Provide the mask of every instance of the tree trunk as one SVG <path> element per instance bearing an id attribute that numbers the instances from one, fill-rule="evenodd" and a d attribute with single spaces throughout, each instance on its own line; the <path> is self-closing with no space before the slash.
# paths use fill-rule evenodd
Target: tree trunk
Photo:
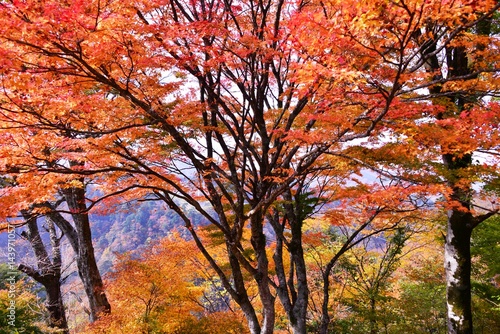
<path id="1" fill-rule="evenodd" d="M 471 282 L 470 277 L 471 271 L 470 240 L 472 229 L 465 224 L 468 219 L 463 217 L 471 214 L 465 214 L 454 210 L 450 210 L 449 214 L 445 248 L 445 265 L 447 292 L 447 325 L 449 334 L 472 334 L 471 287 Z"/>
<path id="2" fill-rule="evenodd" d="M 373 296 L 371 297 L 370 298 L 370 311 L 369 316 L 370 330 L 370 334 L 375 334 L 378 332 L 376 316 L 376 301 L 374 296 Z"/>
<path id="3" fill-rule="evenodd" d="M 253 307 L 249 304 L 251 303 L 242 303 L 244 304 L 240 304 L 240 306 L 245 317 L 249 328 L 250 334 L 261 334 L 261 328 L 258 319 L 255 315 L 255 313 Z"/>
<path id="4" fill-rule="evenodd" d="M 47 297 L 46 306 L 49 313 L 49 326 L 52 327 L 57 328 L 62 330 L 62 333 L 69 333 L 66 316 L 65 314 L 65 310 L 62 298 L 60 279 L 54 279 L 51 281 L 44 285 L 47 293 Z"/>
<path id="5" fill-rule="evenodd" d="M 39 283 L 43 285 L 47 293 L 46 308 L 49 314 L 48 325 L 49 327 L 58 329 L 62 333 L 69 333 L 61 291 L 60 275 L 56 273 L 41 273 L 41 270 L 36 270 L 32 267 L 20 264 L 18 268 L 21 271 L 32 278 Z"/>
<path id="6" fill-rule="evenodd" d="M 452 189 L 449 203 L 452 208 L 448 210 L 447 229 L 445 248 L 445 266 L 447 293 L 447 320 L 448 334 L 472 334 L 471 287 L 470 277 L 471 273 L 470 240 L 473 227 L 473 217 L 470 211 L 472 200 L 472 190 L 470 180 L 464 179 L 465 172 L 472 166 L 472 154 L 464 152 L 444 152 L 442 159 L 447 172 L 446 177 L 447 183 Z M 447 59 L 451 77 L 457 77 L 469 74 L 467 51 L 462 47 L 446 48 Z M 458 95 L 449 100 L 454 104 L 447 112 L 453 116 L 438 115 L 437 119 L 444 119 L 448 117 L 457 117 L 466 107 L 466 100 L 472 101 L 475 99 L 466 96 Z"/>
<path id="7" fill-rule="evenodd" d="M 306 217 L 303 213 L 309 208 L 299 200 L 305 195 L 301 195 L 300 186 L 295 199 L 290 191 L 285 192 L 284 196 L 287 202 L 284 204 L 285 214 L 281 217 L 280 212 L 276 210 L 266 217 L 273 228 L 276 236 L 276 244 L 275 251 L 273 256 L 276 274 L 278 279 L 277 294 L 289 321 L 289 324 L 294 334 L 306 334 L 306 320 L 309 292 L 307 282 L 307 270 L 304 258 L 302 242 L 302 231 L 303 221 Z M 284 262 L 284 244 L 286 244 L 290 260 L 290 264 L 288 269 L 285 268 Z M 292 235 L 289 242 L 284 234 L 284 228 L 288 222 Z"/>
<path id="8" fill-rule="evenodd" d="M 319 334 L 328 334 L 328 330 L 331 320 L 328 310 L 329 309 L 330 287 L 330 275 L 334 266 L 342 255 L 361 241 L 372 235 L 380 233 L 382 231 L 375 231 L 367 236 L 359 237 L 358 236 L 377 216 L 381 212 L 376 210 L 373 214 L 350 235 L 337 252 L 330 260 L 325 267 L 322 274 L 323 286 L 323 295 L 321 320 L 319 330 Z"/>
<path id="9" fill-rule="evenodd" d="M 46 307 L 49 314 L 48 326 L 57 329 L 62 333 L 69 333 L 61 291 L 61 264 L 60 241 L 52 221 L 47 220 L 48 229 L 50 236 L 53 258 L 50 259 L 46 248 L 41 238 L 38 227 L 37 218 L 33 217 L 26 213 L 22 213 L 27 220 L 27 230 L 22 234 L 29 242 L 35 254 L 38 269 L 22 264 L 17 268 L 44 286 L 47 294 Z"/>
<path id="10" fill-rule="evenodd" d="M 288 315 L 292 329 L 294 334 L 306 334 L 307 327 L 306 326 L 306 321 L 309 292 L 307 284 L 307 276 L 306 267 L 303 254 L 302 244 L 298 244 L 296 249 L 292 249 L 292 261 L 295 265 L 295 269 L 297 278 L 297 296 L 295 300 L 292 300 L 292 309 L 290 314 Z"/>
<path id="11" fill-rule="evenodd" d="M 449 203 L 451 207 L 448 212 L 446 241 L 445 246 L 445 265 L 447 292 L 447 320 L 448 334 L 464 334 L 473 332 L 471 305 L 471 282 L 470 278 L 471 268 L 470 247 L 472 230 L 480 221 L 469 212 L 472 203 L 471 194 L 471 185 L 464 181 L 461 171 L 466 172 L 472 165 L 472 157 L 470 153 L 464 152 L 442 152 L 442 159 L 446 171 L 445 178 L 452 191 Z M 447 79 L 459 78 L 466 75 L 472 75 L 469 66 L 469 51 L 463 47 L 446 46 L 446 53 Z M 467 104 L 477 101 L 477 96 L 464 93 L 458 93 L 445 98 L 449 101 L 448 111 L 437 115 L 437 120 L 459 117 L 460 113 L 467 108 Z M 423 58 L 427 59 L 426 70 L 432 73 L 436 73 L 433 79 L 439 80 L 444 78 L 441 69 L 442 64 L 435 52 L 437 48 L 437 40 L 432 37 L 424 42 L 429 45 L 421 51 Z M 491 26 L 490 20 L 485 18 L 476 25 L 476 33 L 487 36 L 490 32 Z M 430 93 L 437 95 L 442 94 L 442 85 L 436 85 L 429 88 Z M 479 44 L 475 47 L 481 51 L 487 46 Z"/>
<path id="12" fill-rule="evenodd" d="M 297 249 L 292 246 L 289 247 L 290 255 L 290 265 L 288 282 L 286 279 L 283 257 L 283 242 L 277 236 L 277 243 L 274 256 L 273 256 L 279 284 L 277 290 L 277 294 L 284 309 L 287 315 L 291 329 L 293 334 L 306 334 L 306 320 L 308 300 L 308 289 L 307 284 L 305 263 L 302 252 L 302 245 Z M 297 282 L 295 283 L 294 277 L 297 277 Z"/>
<path id="13" fill-rule="evenodd" d="M 254 278 L 257 284 L 260 298 L 262 305 L 262 313 L 263 317 L 261 329 L 261 334 L 271 334 L 274 332 L 275 318 L 275 298 L 270 289 L 269 274 L 269 263 L 266 252 L 266 237 L 263 232 L 263 216 L 260 211 L 251 217 L 251 243 L 257 259 L 257 269 Z"/>
<path id="14" fill-rule="evenodd" d="M 291 262 L 294 265 L 296 281 L 296 293 L 292 294 L 292 308 L 289 317 L 292 328 L 294 334 L 306 334 L 306 325 L 307 309 L 309 298 L 309 290 L 307 278 L 307 269 L 304 256 L 302 233 L 304 220 L 308 218 L 308 215 L 314 212 L 317 201 L 313 197 L 311 202 L 311 195 L 302 193 L 302 187 L 299 187 L 299 190 L 295 196 L 293 203 L 287 211 L 292 237 L 289 246 L 289 250 L 291 257 Z M 290 272 L 289 285 L 291 291 L 293 288 L 293 272 Z M 291 192 L 287 192 L 284 197 L 292 201 L 292 196 Z"/>
<path id="15" fill-rule="evenodd" d="M 460 170 L 466 170 L 472 166 L 472 156 L 468 153 L 460 154 L 443 154 L 443 163 L 451 174 L 447 180 L 453 191 L 450 199 L 462 205 L 458 209 L 454 207 L 448 211 L 446 243 L 445 244 L 445 264 L 447 295 L 447 324 L 448 334 L 473 334 L 473 326 L 471 298 L 471 257 L 470 250 L 472 229 L 489 217 L 492 213 L 482 216 L 474 217 L 470 211 L 472 200 L 471 196 L 472 190 L 471 186 L 459 188 L 460 178 Z M 468 50 L 459 47 L 446 49 L 451 76 L 470 75 Z M 475 27 L 477 34 L 487 36 L 491 33 L 491 18 L 483 18 Z M 474 96 L 458 95 L 452 101 L 460 112 L 466 108 L 466 101 L 473 102 L 478 98 Z M 482 52 L 487 46 L 480 43 L 475 47 Z"/>
<path id="16" fill-rule="evenodd" d="M 461 204 L 460 208 L 452 208 L 448 212 L 446 242 L 445 243 L 445 265 L 447 296 L 447 322 L 448 334 L 473 334 L 471 302 L 471 259 L 470 248 L 472 231 L 476 223 L 474 218 L 470 211 L 470 200 L 469 190 L 454 188 L 451 199 Z M 472 161 L 470 154 L 461 158 L 444 155 L 443 158 L 445 165 L 452 172 L 458 169 L 468 167 Z"/>
<path id="17" fill-rule="evenodd" d="M 228 252 L 228 256 L 232 270 L 233 275 L 234 287 L 236 294 L 235 298 L 233 297 L 238 305 L 240 306 L 245 317 L 247 321 L 249 329 L 251 334 L 261 334 L 261 327 L 257 316 L 254 308 L 251 302 L 246 290 L 243 276 L 241 270 L 240 264 L 237 259 L 235 255 L 231 253 L 231 245 L 227 245 Z M 230 290 L 226 288 L 228 291 Z"/>
<path id="18" fill-rule="evenodd" d="M 97 267 L 92 240 L 90 225 L 85 199 L 85 188 L 72 187 L 64 190 L 64 194 L 68 207 L 71 212 L 74 221 L 76 234 L 78 239 L 77 259 L 78 272 L 84 286 L 85 291 L 88 298 L 90 311 L 90 321 L 93 322 L 97 320 L 101 314 L 110 313 L 111 307 L 105 294 L 104 287 L 100 273 Z"/>

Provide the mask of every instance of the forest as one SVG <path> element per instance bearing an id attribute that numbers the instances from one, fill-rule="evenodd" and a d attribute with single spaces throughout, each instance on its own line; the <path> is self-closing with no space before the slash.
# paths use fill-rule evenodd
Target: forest
<path id="1" fill-rule="evenodd" d="M 491 0 L 76 0 L 0 0 L 0 230 L 5 246 L 0 272 L 0 333 L 244 333 L 255 334 L 412 333 L 445 334 L 500 333 L 500 40 L 500 2 Z"/>

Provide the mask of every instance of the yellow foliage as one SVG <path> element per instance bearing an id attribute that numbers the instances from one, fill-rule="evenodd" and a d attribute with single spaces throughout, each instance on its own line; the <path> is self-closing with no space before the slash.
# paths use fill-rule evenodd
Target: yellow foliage
<path id="1" fill-rule="evenodd" d="M 197 252 L 194 244 L 181 238 L 178 234 L 174 234 L 163 241 L 142 253 L 142 257 L 136 258 L 130 254 L 119 256 L 113 272 L 109 277 L 107 283 L 107 292 L 112 305 L 112 312 L 87 328 L 84 333 L 91 334 L 108 333 L 194 333 L 188 327 L 200 329 L 195 333 L 222 333 L 221 329 L 226 327 L 231 331 L 223 333 L 244 333 L 243 321 L 233 314 L 206 314 L 199 300 L 203 292 L 203 286 L 193 284 L 194 280 L 201 269 L 202 263 L 196 258 Z"/>

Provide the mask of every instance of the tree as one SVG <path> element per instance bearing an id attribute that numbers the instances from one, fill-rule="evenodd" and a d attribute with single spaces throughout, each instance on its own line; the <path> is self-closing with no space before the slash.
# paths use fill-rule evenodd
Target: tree
<path id="1" fill-rule="evenodd" d="M 139 198 L 149 193 L 162 200 L 183 219 L 195 242 L 210 264 L 217 272 L 224 287 L 243 310 L 252 333 L 269 333 L 273 331 L 275 318 L 275 283 L 270 278 L 265 229 L 266 215 L 279 196 L 292 200 L 300 181 L 315 170 L 316 159 L 333 146 L 340 149 L 343 142 L 368 135 L 374 128 L 358 127 L 363 108 L 350 110 L 351 118 L 329 125 L 329 118 L 342 114 L 342 107 L 329 110 L 311 97 L 317 86 L 296 81 L 294 65 L 302 63 L 302 56 L 295 48 L 286 24 L 295 11 L 300 11 L 306 4 L 281 1 L 251 1 L 236 4 L 214 1 L 158 3 L 149 1 L 129 3 L 115 2 L 77 2 L 65 5 L 46 3 L 2 3 L 3 59 L 13 60 L 3 64 L 4 84 L 2 103 L 4 130 L 16 129 L 15 133 L 5 131 L 4 168 L 6 173 L 21 173 L 20 186 L 3 199 L 11 212 L 44 196 L 38 192 L 36 197 L 30 190 L 39 179 L 55 192 L 60 183 L 66 184 L 63 189 L 82 189 L 82 183 L 75 175 L 85 176 L 104 185 L 101 189 L 105 194 L 118 193 Z M 229 276 L 213 258 L 179 201 L 193 207 L 223 234 L 231 271 Z M 299 270 L 291 273 L 300 284 L 300 293 L 289 302 L 290 323 L 297 333 L 304 333 L 307 296 L 304 273 Z M 244 272 L 248 272 L 258 286 L 262 317 L 260 322 L 245 286 Z M 301 218 L 293 221 L 293 268 L 301 268 Z M 323 135 L 333 128 L 337 136 L 325 141 Z M 381 108 L 374 111 L 379 120 L 389 109 Z M 250 240 L 242 240 L 243 230 L 248 228 L 251 234 Z M 83 206 L 75 206 L 75 214 L 84 214 Z M 25 201 L 14 202 L 14 192 Z M 40 159 L 57 163 L 40 165 Z M 252 249 L 252 256 L 248 257 L 243 249 Z M 324 114 L 323 121 L 310 116 Z M 51 146 L 41 145 L 50 137 Z M 210 210 L 199 203 L 210 203 Z M 288 299 L 283 292 L 282 299 L 288 304 Z M 282 281 L 279 289 L 287 291 Z"/>
<path id="2" fill-rule="evenodd" d="M 85 193 L 84 189 L 69 188 L 64 191 L 57 200 L 40 202 L 29 206 L 30 211 L 22 210 L 23 221 L 17 222 L 15 226 L 28 225 L 28 230 L 25 235 L 34 250 L 35 256 L 41 272 L 37 272 L 34 268 L 23 266 L 23 271 L 36 280 L 43 279 L 49 286 L 54 298 L 49 302 L 56 307 L 55 313 L 63 314 L 62 303 L 57 295 L 60 288 L 60 254 L 57 250 L 60 245 L 56 234 L 51 235 L 54 254 L 53 262 L 51 262 L 40 238 L 36 221 L 40 214 L 44 215 L 49 224 L 51 233 L 56 233 L 54 225 L 58 227 L 62 233 L 68 240 L 76 256 L 79 276 L 84 286 L 85 292 L 89 302 L 89 308 L 88 312 L 91 321 L 95 321 L 102 313 L 109 313 L 110 306 L 104 291 L 104 287 L 95 257 L 90 228 L 89 214 L 85 208 Z M 66 213 L 73 218 L 73 225 L 65 216 L 61 213 Z M 61 208 L 62 204 L 68 202 L 69 210 Z M 11 184 L 4 190 L 10 190 L 16 186 Z"/>
<path id="3" fill-rule="evenodd" d="M 446 333 L 446 295 L 445 276 L 443 262 L 444 255 L 442 251 L 444 240 L 441 233 L 444 228 L 426 228 L 417 240 L 413 238 L 409 240 L 408 247 L 412 248 L 411 253 L 401 261 L 400 272 L 395 278 L 394 282 L 397 298 L 392 300 L 391 305 L 393 312 L 397 314 L 397 320 L 390 333 L 406 332 L 411 333 Z M 434 224 L 445 225 L 440 223 L 443 219 L 433 221 Z M 429 223 L 428 227 L 433 227 Z"/>
<path id="4" fill-rule="evenodd" d="M 50 324 L 56 326 L 67 327 L 60 291 L 61 283 L 61 262 L 59 240 L 56 234 L 54 224 L 59 228 L 69 241 L 72 248 L 76 255 L 79 275 L 83 283 L 90 307 L 89 313 L 91 322 L 97 319 L 100 314 L 109 312 L 110 306 L 104 293 L 102 280 L 96 263 L 92 241 L 89 216 L 86 206 L 84 179 L 72 180 L 64 188 L 59 184 L 49 188 L 56 193 L 42 195 L 41 201 L 33 201 L 31 196 L 36 184 L 28 183 L 29 189 L 23 186 L 22 176 L 20 177 L 14 173 L 11 177 L 12 169 L 17 170 L 20 166 L 12 167 L 8 161 L 4 168 L 8 176 L 1 177 L 1 188 L 7 202 L 14 206 L 9 214 L 15 214 L 19 209 L 22 218 L 20 222 L 10 221 L 15 226 L 27 225 L 25 236 L 29 241 L 34 251 L 39 271 L 23 265 L 22 270 L 37 281 L 45 286 L 49 295 L 48 304 L 52 313 Z M 52 263 L 39 235 L 36 219 L 40 214 L 45 216 L 48 221 L 54 257 Z M 30 168 L 36 168 L 53 165 L 58 162 L 48 159 L 36 161 Z M 74 226 L 60 213 L 65 211 L 73 218 Z M 63 203 L 67 204 L 69 211 L 59 208 Z M 23 197 L 27 196 L 26 202 L 17 200 Z M 45 153 L 50 150 L 43 142 Z M 34 158 L 32 152 L 28 152 L 28 157 Z M 16 193 L 19 189 L 24 195 Z M 74 187 L 75 183 L 82 187 Z"/>
<path id="5" fill-rule="evenodd" d="M 323 182 L 335 174 L 340 178 L 364 165 L 372 163 L 366 154 L 384 134 L 390 133 L 393 122 L 435 107 L 406 101 L 428 85 L 424 68 L 427 59 L 415 41 L 430 17 L 446 23 L 459 10 L 464 20 L 454 21 L 450 31 L 460 32 L 475 20 L 475 5 L 456 2 L 440 15 L 437 2 L 418 4 L 401 2 L 393 3 L 310 2 L 249 0 L 245 1 L 158 1 L 77 1 L 66 4 L 33 1 L 1 3 L 0 17 L 2 92 L 2 173 L 19 175 L 18 186 L 2 196 L 4 217 L 54 194 L 59 190 L 82 193 L 85 182 L 99 183 L 102 197 L 84 200 L 80 195 L 72 213 L 81 215 L 112 197 L 160 199 L 181 217 L 197 246 L 246 317 L 251 333 L 272 333 L 275 322 L 277 297 L 284 306 L 294 333 L 305 333 L 308 294 L 303 262 L 302 231 L 304 213 L 311 210 L 311 204 L 303 201 L 310 191 L 319 199 Z M 187 213 L 186 205 L 193 208 L 222 235 L 227 261 L 217 261 L 199 234 L 200 228 Z M 387 189 L 400 200 L 410 194 L 442 190 L 404 180 Z M 247 291 L 246 275 L 257 285 L 260 311 Z M 395 155 L 386 150 L 384 157 L 401 155 L 394 163 L 412 156 L 399 147 Z M 276 260 L 271 261 L 267 248 L 272 237 L 276 242 Z M 282 268 L 280 257 L 290 252 L 290 268 Z M 453 34 L 442 45 L 462 42 L 458 33 Z M 365 145 L 354 145 L 353 140 L 377 135 Z M 276 283 L 271 274 L 275 271 L 281 276 Z M 368 207 L 376 208 L 383 195 Z M 266 233 L 269 224 L 275 233 Z M 291 269 L 284 281 L 285 269 Z M 221 263 L 230 265 L 227 272 Z M 492 5 L 485 2 L 488 13 Z"/>
<path id="6" fill-rule="evenodd" d="M 379 333 L 380 323 L 384 323 L 384 319 L 389 316 L 388 312 L 385 310 L 380 311 L 381 304 L 384 304 L 383 298 L 390 285 L 390 279 L 397 267 L 403 255 L 402 251 L 405 244 L 409 237 L 407 232 L 401 226 L 391 236 L 387 236 L 383 246 L 377 246 L 374 240 L 366 240 L 361 247 L 355 248 L 344 259 L 341 264 L 343 268 L 348 274 L 347 292 L 350 293 L 353 300 L 353 304 L 358 313 L 362 318 L 365 313 L 365 317 L 368 321 L 368 325 L 365 329 L 366 333 L 374 334 Z M 383 317 L 380 313 L 386 313 Z"/>
<path id="7" fill-rule="evenodd" d="M 107 289 L 113 304 L 113 312 L 87 328 L 89 333 L 115 332 L 119 331 L 141 333 L 244 333 L 246 329 L 242 325 L 240 321 L 241 314 L 227 311 L 220 311 L 211 315 L 204 312 L 201 301 L 204 288 L 198 283 L 202 280 L 198 273 L 206 263 L 197 259 L 197 255 L 194 244 L 182 239 L 176 232 L 151 247 L 138 254 L 125 254 L 118 257 L 117 262 L 108 278 Z"/>
<path id="8" fill-rule="evenodd" d="M 90 314 L 90 322 L 95 321 L 99 316 L 110 312 L 110 306 L 105 293 L 101 275 L 97 266 L 91 234 L 89 213 L 87 207 L 85 193 L 84 178 L 79 179 L 80 185 L 62 188 L 63 197 L 68 206 L 69 211 L 74 223 L 74 227 L 60 214 L 56 211 L 53 211 L 47 215 L 56 222 L 55 223 L 71 238 L 70 242 L 75 253 L 78 267 L 78 272 L 84 286 L 85 292 L 88 298 Z"/>
<path id="9" fill-rule="evenodd" d="M 479 331 L 489 328 L 495 328 L 499 326 L 498 317 L 500 310 L 498 302 L 498 296 L 500 296 L 499 279 L 498 275 L 500 263 L 500 258 L 498 252 L 500 240 L 499 231 L 500 233 L 499 215 L 488 219 L 482 223 L 473 230 L 471 242 L 472 270 L 472 275 L 471 279 L 472 287 L 472 299 L 474 322 L 474 327 Z"/>
<path id="10" fill-rule="evenodd" d="M 34 268 L 25 264 L 19 264 L 18 269 L 36 281 L 44 286 L 46 293 L 46 307 L 49 314 L 48 325 L 54 328 L 60 329 L 62 333 L 68 333 L 68 326 L 62 297 L 61 286 L 62 282 L 61 271 L 62 260 L 61 256 L 60 241 L 63 236 L 58 236 L 53 221 L 47 220 L 47 229 L 49 233 L 52 250 L 52 260 L 41 237 L 38 226 L 38 217 L 31 217 L 26 211 L 24 215 L 26 219 L 26 230 L 20 234 L 28 240 L 35 255 L 38 267 Z"/>
<path id="11" fill-rule="evenodd" d="M 366 152 L 363 160 L 353 156 L 354 160 L 390 178 L 398 178 L 414 184 L 440 185 L 441 190 L 433 189 L 443 195 L 443 204 L 449 215 L 448 220 L 447 241 L 445 246 L 447 274 L 448 333 L 472 333 L 470 266 L 470 238 L 472 230 L 484 220 L 497 212 L 498 208 L 493 200 L 485 206 L 478 205 L 477 198 L 483 201 L 491 195 L 491 186 L 497 182 L 498 134 L 499 105 L 495 99 L 484 99 L 498 96 L 498 54 L 491 51 L 498 47 L 497 37 L 491 35 L 492 19 L 500 5 L 493 1 L 482 1 L 472 4 L 459 2 L 447 3 L 438 1 L 421 3 L 417 1 L 370 2 L 351 8 L 343 2 L 330 1 L 321 3 L 324 15 L 304 17 L 313 24 L 305 24 L 298 30 L 310 35 L 311 27 L 320 32 L 330 32 L 336 43 L 320 39 L 314 40 L 309 50 L 316 73 L 322 73 L 328 82 L 334 82 L 343 71 L 353 78 L 349 97 L 359 104 L 391 104 L 391 109 L 380 128 L 378 139 L 373 141 L 371 147 L 360 146 L 352 149 Z M 354 45 L 349 49 L 341 49 L 348 41 Z M 334 99 L 330 95 L 330 90 L 325 90 L 325 98 Z M 304 38 L 301 43 L 307 47 L 311 44 Z M 368 83 L 368 88 L 358 86 L 359 82 Z M 338 22 L 345 22 L 345 29 L 339 28 Z M 480 179 L 486 183 L 482 185 L 474 182 Z M 477 153 L 489 155 L 485 159 Z"/>
<path id="12" fill-rule="evenodd" d="M 309 311 L 313 319 L 310 330 L 323 334 L 338 330 L 341 323 L 345 323 L 346 305 L 345 294 L 355 286 L 366 291 L 359 293 L 359 299 L 368 299 L 373 311 L 372 321 L 376 322 L 375 311 L 377 300 L 401 256 L 400 252 L 407 237 L 403 236 L 402 231 L 411 234 L 426 220 L 420 211 L 419 201 L 414 198 L 407 201 L 390 191 L 383 195 L 369 190 L 364 202 L 360 201 L 353 203 L 352 197 L 347 200 L 349 211 L 330 210 L 322 220 L 309 222 L 304 243 L 306 251 L 309 278 L 310 280 L 309 289 L 311 296 Z M 386 236 L 387 250 L 376 249 L 382 242 L 384 236 Z M 349 276 L 354 276 L 360 280 L 349 287 Z M 360 276 L 355 274 L 357 269 L 364 272 Z M 366 257 L 370 257 L 371 262 L 367 263 Z M 363 271 L 365 267 L 370 269 Z"/>
<path id="13" fill-rule="evenodd" d="M 445 47 L 446 60 L 441 62 L 436 53 L 438 36 L 450 34 L 438 22 L 431 25 L 432 33 L 426 38 L 416 37 L 422 45 L 426 44 L 421 53 L 428 63 L 426 70 L 434 75 L 433 80 L 438 81 L 446 77 L 461 77 L 463 81 L 456 87 L 437 84 L 430 86 L 429 91 L 434 104 L 444 105 L 443 109 L 434 115 L 439 131 L 437 142 L 440 146 L 443 165 L 443 170 L 441 174 L 450 188 L 448 195 L 448 225 L 445 248 L 445 264 L 447 279 L 448 333 L 472 333 L 471 286 L 471 260 L 470 247 L 472 230 L 498 210 L 495 206 L 486 208 L 490 212 L 480 215 L 474 215 L 475 210 L 473 181 L 478 175 L 488 173 L 488 167 L 476 170 L 472 155 L 474 151 L 488 153 L 498 147 L 498 142 L 492 132 L 495 120 L 487 119 L 483 122 L 475 124 L 476 128 L 487 133 L 493 137 L 485 140 L 469 132 L 465 138 L 462 131 L 456 132 L 474 121 L 474 118 L 484 114 L 489 108 L 496 116 L 495 106 L 490 107 L 484 106 L 480 102 L 482 97 L 489 94 L 490 87 L 479 87 L 471 89 L 471 84 L 476 86 L 480 71 L 492 71 L 491 66 L 485 67 L 484 61 L 488 58 L 473 51 L 474 46 L 481 53 L 487 46 L 491 23 L 483 16 L 483 20 L 476 20 L 471 27 L 472 31 L 457 32 L 462 39 L 472 35 L 479 36 L 473 44 L 465 45 L 450 45 Z M 448 73 L 444 75 L 439 71 L 445 67 Z M 491 16 L 495 8 L 487 14 Z M 498 70 L 493 67 L 493 72 Z"/>
<path id="14" fill-rule="evenodd" d="M 19 333 L 28 331 L 35 334 L 50 333 L 50 329 L 44 328 L 43 324 L 44 316 L 43 307 L 40 298 L 37 297 L 33 290 L 33 285 L 26 281 L 26 276 L 17 270 L 15 275 L 15 282 L 9 279 L 13 276 L 13 271 L 7 265 L 0 265 L 0 277 L 10 278 L 7 280 L 2 280 L 2 285 L 0 288 L 0 323 L 1 333 Z M 14 308 L 15 318 L 10 317 L 12 308 Z M 11 303 L 15 301 L 14 306 Z M 15 296 L 12 295 L 14 292 Z"/>

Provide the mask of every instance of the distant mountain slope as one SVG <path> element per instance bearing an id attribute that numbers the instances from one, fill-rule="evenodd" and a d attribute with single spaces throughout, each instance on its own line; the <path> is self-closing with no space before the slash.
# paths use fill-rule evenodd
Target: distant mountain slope
<path id="1" fill-rule="evenodd" d="M 178 229 L 182 232 L 183 223 L 173 211 L 166 210 L 160 202 L 147 201 L 132 203 L 112 213 L 104 215 L 96 214 L 91 215 L 92 236 L 99 267 L 103 274 L 111 269 L 115 253 L 121 253 L 140 250 L 149 244 L 168 235 L 174 229 Z M 16 230 L 16 262 L 29 262 L 32 255 L 30 246 L 20 235 L 22 228 Z M 7 262 L 7 247 L 8 233 L 0 233 L 0 262 Z M 72 255 L 69 246 L 62 249 L 67 263 L 71 262 Z M 49 245 L 48 237 L 42 227 L 41 231 L 45 244 Z M 192 219 L 200 221 L 193 212 Z"/>

